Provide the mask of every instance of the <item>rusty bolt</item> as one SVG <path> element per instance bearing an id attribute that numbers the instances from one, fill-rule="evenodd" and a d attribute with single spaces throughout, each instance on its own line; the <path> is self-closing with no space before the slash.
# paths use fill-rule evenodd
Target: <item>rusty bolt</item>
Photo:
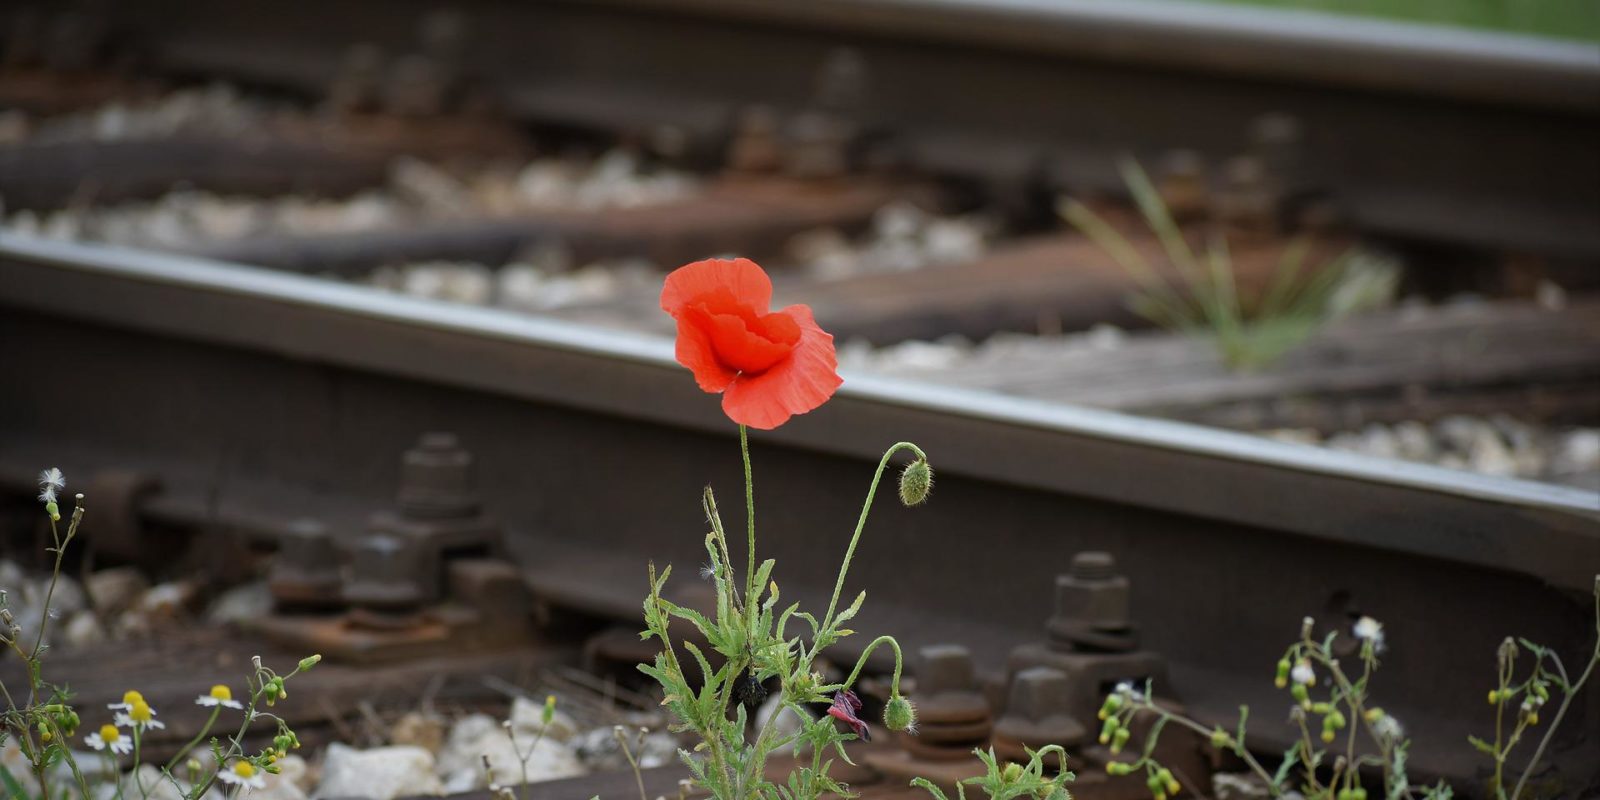
<path id="1" fill-rule="evenodd" d="M 1056 577 L 1055 612 L 1046 625 L 1052 641 L 1057 645 L 1073 648 L 1108 651 L 1126 651 L 1134 648 L 1137 642 L 1129 611 L 1130 585 L 1126 577 L 1118 573 L 1114 557 L 1105 552 L 1087 551 L 1074 556 L 1070 573 Z"/>
<path id="2" fill-rule="evenodd" d="M 426 593 L 420 583 L 418 572 L 422 554 L 417 546 L 396 536 L 373 534 L 362 537 L 351 557 L 352 571 L 351 580 L 345 588 L 345 599 L 353 606 L 385 613 L 401 613 L 411 611 L 420 605 Z"/>
<path id="3" fill-rule="evenodd" d="M 463 518 L 477 514 L 481 504 L 472 482 L 472 455 L 462 447 L 454 433 L 424 433 L 417 447 L 407 450 L 403 456 L 398 503 L 403 513 L 414 518 Z"/>
<path id="4" fill-rule="evenodd" d="M 279 549 L 269 573 L 268 584 L 273 597 L 280 606 L 335 606 L 341 599 L 339 561 L 333 539 L 323 525 L 315 520 L 301 519 L 291 522 L 279 540 Z"/>
<path id="5" fill-rule="evenodd" d="M 996 723 L 996 737 L 1035 748 L 1052 743 L 1069 747 L 1082 743 L 1088 731 L 1070 712 L 1071 693 L 1068 676 L 1059 670 L 1041 666 L 1020 671 L 1014 676 L 1009 694 L 1006 715 Z"/>
<path id="6" fill-rule="evenodd" d="M 964 730 L 974 724 L 986 725 L 991 713 L 987 700 L 978 689 L 973 661 L 967 648 L 957 645 L 935 645 L 921 648 L 916 654 L 914 670 L 917 679 L 916 692 L 919 711 L 925 734 L 933 732 L 938 739 L 936 729 L 944 725 L 959 726 Z"/>

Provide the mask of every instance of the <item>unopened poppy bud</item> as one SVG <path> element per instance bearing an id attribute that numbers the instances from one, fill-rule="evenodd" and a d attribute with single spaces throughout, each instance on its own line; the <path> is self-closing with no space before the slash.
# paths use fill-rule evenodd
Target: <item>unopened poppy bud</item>
<path id="1" fill-rule="evenodd" d="M 319 663 L 322 658 L 321 654 L 314 654 L 301 660 L 298 665 L 298 670 L 302 672 L 307 671 Z"/>
<path id="2" fill-rule="evenodd" d="M 904 696 L 894 695 L 886 705 L 884 712 L 884 724 L 890 731 L 913 731 L 916 725 L 917 717 L 915 708 Z"/>
<path id="3" fill-rule="evenodd" d="M 1118 729 L 1113 735 L 1110 747 L 1113 754 L 1120 753 L 1120 752 L 1132 734 L 1127 728 L 1123 727 Z"/>
<path id="4" fill-rule="evenodd" d="M 1006 783 L 1015 783 L 1022 775 L 1024 770 L 1021 765 L 1013 762 L 1006 764 L 1001 775 Z"/>
<path id="5" fill-rule="evenodd" d="M 1278 688 L 1284 688 L 1287 684 L 1289 675 L 1292 665 L 1289 659 L 1283 658 L 1278 661 L 1276 666 L 1275 685 Z"/>
<path id="6" fill-rule="evenodd" d="M 53 499 L 45 504 L 45 509 L 47 514 L 53 522 L 58 522 L 60 519 L 60 514 L 58 505 Z"/>
<path id="7" fill-rule="evenodd" d="M 1211 735 L 1211 744 L 1215 747 L 1220 749 L 1228 746 L 1230 742 L 1230 736 L 1220 728 L 1216 728 Z"/>
<path id="8" fill-rule="evenodd" d="M 899 493 L 903 504 L 909 507 L 921 504 L 927 499 L 933 484 L 933 476 L 931 468 L 925 459 L 919 458 L 909 464 L 902 472 L 899 485 Z"/>

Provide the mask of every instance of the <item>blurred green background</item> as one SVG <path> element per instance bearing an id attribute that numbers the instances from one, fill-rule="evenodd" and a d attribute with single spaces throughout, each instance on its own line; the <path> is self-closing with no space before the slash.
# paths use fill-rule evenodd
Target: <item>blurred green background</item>
<path id="1" fill-rule="evenodd" d="M 1600 0 L 1186 0 L 1190 2 L 1225 2 L 1233 4 L 1305 10 L 1413 22 L 1594 42 L 1600 42 Z"/>

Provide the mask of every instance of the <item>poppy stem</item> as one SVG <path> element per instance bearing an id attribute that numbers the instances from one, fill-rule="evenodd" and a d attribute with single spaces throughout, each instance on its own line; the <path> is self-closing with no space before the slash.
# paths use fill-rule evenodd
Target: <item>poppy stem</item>
<path id="1" fill-rule="evenodd" d="M 829 630 L 833 620 L 837 604 L 856 548 L 867 520 L 883 473 L 893 455 L 902 450 L 910 450 L 918 459 L 926 460 L 927 456 L 918 446 L 910 442 L 899 442 L 887 449 L 881 459 L 868 490 L 858 522 L 840 568 L 835 587 L 820 632 Z"/>
<path id="2" fill-rule="evenodd" d="M 747 426 L 741 423 L 739 427 L 741 451 L 743 462 L 747 516 L 748 542 L 748 564 L 746 578 L 745 596 L 753 607 L 755 596 L 754 578 L 756 567 L 755 544 L 755 526 L 752 469 L 748 440 Z"/>
<path id="3" fill-rule="evenodd" d="M 882 644 L 889 644 L 895 653 L 895 667 L 893 673 L 891 688 L 891 696 L 900 696 L 899 686 L 902 672 L 903 660 L 901 648 L 896 639 L 888 635 L 884 635 L 877 638 L 865 648 L 850 676 L 842 684 L 844 688 L 849 689 L 854 685 L 872 652 Z"/>

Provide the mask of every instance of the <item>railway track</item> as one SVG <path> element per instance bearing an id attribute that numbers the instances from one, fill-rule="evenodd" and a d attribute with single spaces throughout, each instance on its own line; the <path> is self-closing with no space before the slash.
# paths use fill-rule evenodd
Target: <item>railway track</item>
<path id="1" fill-rule="evenodd" d="M 560 0 L 529 6 L 464 1 L 441 13 L 432 2 L 357 2 L 319 9 L 315 27 L 302 25 L 278 3 L 252 2 L 203 9 L 151 0 L 107 7 L 87 25 L 55 25 L 50 6 L 22 6 L 1 20 L 24 45 L 28 30 L 67 30 L 58 52 L 22 52 L 17 59 L 133 62 L 154 74 L 232 79 L 358 106 L 391 82 L 423 87 L 387 101 L 401 116 L 434 118 L 433 138 L 450 137 L 477 107 L 497 106 L 519 122 L 624 135 L 697 163 L 720 163 L 734 141 L 776 138 L 788 168 L 814 175 L 899 170 L 959 178 L 979 196 L 1023 219 L 1050 219 L 1050 199 L 1062 191 L 1120 193 L 1113 157 L 1126 151 L 1153 160 L 1174 149 L 1196 153 L 1241 199 L 1283 219 L 1337 218 L 1359 230 L 1403 240 L 1592 261 L 1600 252 L 1600 158 L 1589 144 L 1600 121 L 1600 53 L 1591 45 L 1270 11 L 1148 2 L 1115 4 L 880 0 L 775 4 L 752 0 Z"/>
<path id="2" fill-rule="evenodd" d="M 942 477 L 934 510 L 916 515 L 886 509 L 864 541 L 853 580 L 875 596 L 858 628 L 894 632 L 910 646 L 961 642 L 983 669 L 996 669 L 1015 645 L 1042 638 L 1054 581 L 1082 550 L 1108 551 L 1129 580 L 1142 645 L 1164 657 L 1172 693 L 1203 718 L 1227 722 L 1239 701 L 1264 710 L 1278 705 L 1262 672 L 1307 613 L 1332 630 L 1365 613 L 1387 621 L 1392 640 L 1379 697 L 1418 737 L 1412 763 L 1423 773 L 1470 777 L 1474 757 L 1454 737 L 1474 724 L 1494 644 L 1513 631 L 1575 658 L 1588 647 L 1587 597 L 1600 556 L 1600 501 L 1592 493 L 1331 453 L 1198 428 L 909 382 L 849 374 L 839 397 L 822 410 L 754 440 L 766 517 L 766 538 L 787 575 L 786 596 L 816 598 L 855 511 L 848 508 L 882 444 L 912 436 L 932 455 Z M 669 341 L 499 312 L 382 295 L 300 276 L 180 257 L 5 237 L 0 244 L 0 321 L 9 361 L 0 402 L 0 476 L 22 497 L 40 463 L 58 463 L 72 475 L 124 475 L 94 546 L 135 561 L 173 557 L 141 546 L 156 534 L 201 554 L 223 540 L 278 548 L 310 518 L 346 547 L 366 527 L 368 513 L 393 505 L 396 457 L 425 431 L 451 430 L 472 454 L 483 504 L 505 523 L 507 545 L 539 604 L 634 629 L 644 562 L 696 564 L 699 487 L 736 485 L 738 463 L 724 418 L 672 361 Z M 1566 740 L 1564 771 L 1583 783 L 1594 780 L 1580 740 Z M 1572 731 L 1591 730 L 1598 711 L 1592 696 L 1571 721 Z M 1280 746 L 1288 732 L 1263 725 L 1262 747 Z"/>
<path id="3" fill-rule="evenodd" d="M 18 524 L 38 466 L 57 463 L 92 488 L 97 554 L 146 567 L 182 562 L 223 580 L 269 562 L 280 610 L 242 633 L 208 631 L 124 656 L 128 671 L 105 675 L 106 649 L 55 664 L 88 702 L 117 698 L 128 674 L 186 704 L 170 667 L 183 652 L 315 649 L 332 657 L 300 693 L 317 704 L 317 724 L 362 712 L 367 693 L 438 691 L 466 708 L 502 700 L 482 683 L 560 664 L 631 675 L 645 562 L 698 563 L 699 487 L 737 485 L 732 431 L 651 332 L 655 293 L 539 317 L 392 296 L 293 273 L 367 274 L 379 265 L 445 258 L 499 265 L 553 240 L 584 260 L 642 256 L 666 266 L 714 252 L 769 253 L 819 226 L 859 232 L 884 205 L 913 198 L 995 213 L 1015 234 L 956 269 L 822 281 L 779 274 L 779 294 L 812 304 L 831 329 L 878 341 L 1120 321 L 1128 277 L 1080 237 L 1038 231 L 1058 195 L 1119 195 L 1113 157 L 1123 151 L 1224 176 L 1211 211 L 1244 208 L 1267 255 L 1300 222 L 1354 231 L 1395 245 L 1563 267 L 1582 277 L 1600 257 L 1600 157 L 1588 143 L 1599 123 L 1600 53 L 1591 47 L 1288 14 L 1121 4 L 880 0 L 783 5 L 749 0 L 555 0 L 537 5 L 358 1 L 320 9 L 316 27 L 254 0 L 211 9 L 157 0 L 109 7 L 67 26 L 48 5 L 0 12 L 11 47 L 37 22 L 67 39 L 0 70 L 0 95 L 58 113 L 167 80 L 230 79 L 318 105 L 242 136 L 0 144 L 0 183 L 11 206 L 40 210 L 152 197 L 179 181 L 223 193 L 349 195 L 381 184 L 394 156 L 527 155 L 526 126 L 616 142 L 698 172 L 695 189 L 659 205 L 417 219 L 391 229 L 189 243 L 172 255 L 0 236 L 0 509 Z M 1459 738 L 1478 727 L 1495 645 L 1509 633 L 1553 645 L 1571 664 L 1590 648 L 1589 592 L 1600 565 L 1600 500 L 1595 493 L 1377 460 L 991 392 L 998 390 L 1234 425 L 1240 419 L 1338 429 L 1347 417 L 1414 419 L 1419 393 L 1456 390 L 1462 408 L 1519 402 L 1561 419 L 1592 420 L 1595 330 L 1582 297 L 1563 313 L 1514 305 L 1352 324 L 1313 346 L 1364 367 L 1330 371 L 1316 357 L 1244 388 L 1187 343 L 1163 342 L 1124 354 L 1174 371 L 1015 361 L 926 372 L 927 382 L 854 373 L 826 408 L 754 440 L 767 534 L 793 599 L 822 599 L 860 489 L 884 444 L 909 437 L 926 447 L 942 477 L 933 510 L 879 512 L 852 575 L 874 595 L 857 628 L 896 633 L 911 650 L 952 643 L 969 648 L 991 703 L 1003 706 L 1017 648 L 1045 639 L 1054 583 L 1086 552 L 1106 553 L 1129 581 L 1139 668 L 1200 719 L 1229 726 L 1245 701 L 1262 751 L 1280 752 L 1293 736 L 1265 673 L 1307 613 L 1329 632 L 1366 613 L 1385 621 L 1391 642 L 1377 696 L 1414 734 L 1413 775 L 1449 777 L 1470 792 L 1478 759 Z M 369 533 L 406 517 L 413 468 L 469 454 L 477 480 L 458 500 L 471 552 L 429 551 L 425 565 L 370 566 Z M 364 582 L 446 603 L 451 624 L 373 630 L 309 623 L 284 596 L 328 602 L 327 564 L 339 560 Z M 1600 705 L 1592 691 L 1574 712 L 1552 758 L 1561 781 L 1600 786 L 1591 754 Z M 631 792 L 631 777 L 597 776 L 551 788 L 556 797 Z M 1426 376 L 1378 331 L 1430 343 Z M 1284 406 L 1274 396 L 1332 388 L 1345 405 Z M 870 798 L 904 797 L 904 780 L 861 775 Z M 1125 800 L 1097 774 L 1079 788 L 1087 800 Z M 681 774 L 670 767 L 646 777 L 669 795 Z M 220 680 L 233 666 L 221 655 L 194 668 Z M 891 745 L 875 761 L 891 777 L 903 753 Z M 589 328 L 560 319 L 612 321 L 640 333 Z M 400 78 L 439 92 L 385 93 Z M 380 74 L 365 44 L 397 58 Z"/>

